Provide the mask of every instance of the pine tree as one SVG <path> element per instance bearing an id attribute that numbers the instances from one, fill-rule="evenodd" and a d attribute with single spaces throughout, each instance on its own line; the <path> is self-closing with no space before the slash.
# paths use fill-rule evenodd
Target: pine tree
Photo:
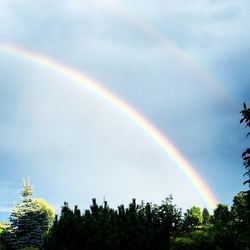
<path id="1" fill-rule="evenodd" d="M 49 223 L 48 222 L 48 216 L 47 214 L 37 200 L 31 197 L 33 193 L 33 190 L 28 181 L 23 180 L 23 189 L 21 192 L 22 202 L 17 204 L 13 209 L 10 217 L 11 229 L 8 239 L 8 244 L 11 249 L 20 249 L 26 247 L 36 247 L 41 248 L 43 244 L 43 237 L 48 228 Z"/>

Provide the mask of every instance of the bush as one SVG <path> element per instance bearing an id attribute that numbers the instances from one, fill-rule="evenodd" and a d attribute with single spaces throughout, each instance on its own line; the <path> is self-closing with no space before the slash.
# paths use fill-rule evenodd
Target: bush
<path id="1" fill-rule="evenodd" d="M 5 230 L 7 225 L 4 223 L 0 223 L 0 235 L 4 233 Z"/>
<path id="2" fill-rule="evenodd" d="M 8 227 L 9 226 L 5 223 L 0 223 L 0 250 L 5 250 L 5 246 L 3 237 Z"/>
<path id="3" fill-rule="evenodd" d="M 172 247 L 173 250 L 194 250 L 195 248 L 195 243 L 193 239 L 186 237 L 177 237 L 174 241 Z"/>
<path id="4" fill-rule="evenodd" d="M 190 236 L 195 243 L 195 249 L 202 250 L 209 250 L 214 249 L 215 243 L 211 234 L 209 228 L 206 228 L 206 232 L 205 230 L 197 230 L 191 233 Z"/>
<path id="5" fill-rule="evenodd" d="M 40 206 L 41 210 L 44 214 L 46 214 L 48 226 L 48 232 L 49 230 L 52 226 L 55 218 L 55 215 L 54 208 L 49 205 L 45 200 L 39 198 L 35 198 L 34 201 Z"/>
<path id="6" fill-rule="evenodd" d="M 173 246 L 173 250 L 182 250 L 180 249 L 186 250 L 190 250 L 188 249 L 195 250 L 205 250 L 218 249 L 215 247 L 215 243 L 212 236 L 209 228 L 207 226 L 205 230 L 200 229 L 186 234 L 181 237 L 177 237 L 173 242 L 172 244 Z"/>

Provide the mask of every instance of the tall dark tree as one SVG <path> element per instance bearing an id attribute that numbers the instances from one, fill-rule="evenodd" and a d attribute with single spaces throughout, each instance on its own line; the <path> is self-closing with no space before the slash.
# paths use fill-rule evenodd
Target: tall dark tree
<path id="1" fill-rule="evenodd" d="M 211 221 L 213 225 L 213 230 L 215 245 L 217 245 L 222 249 L 237 249 L 235 246 L 236 241 L 232 225 L 232 215 L 227 205 L 223 204 L 218 204 L 216 209 L 214 209 L 214 213 L 211 219 Z"/>
<path id="2" fill-rule="evenodd" d="M 244 162 L 243 163 L 245 167 L 245 171 L 246 171 L 244 175 L 245 176 L 247 177 L 247 180 L 243 183 L 249 186 L 247 187 L 250 188 L 250 148 L 248 148 L 243 152 L 242 157 Z M 247 108 L 246 104 L 244 102 L 243 107 L 243 111 L 242 109 L 241 113 L 243 117 L 240 121 L 241 124 L 243 121 L 246 125 L 246 127 L 250 128 L 250 108 Z M 250 205 L 250 189 L 248 189 L 245 193 L 247 194 L 249 203 Z M 246 137 L 248 137 L 250 134 L 250 132 L 248 132 Z"/>
<path id="3" fill-rule="evenodd" d="M 248 208 L 248 204 L 247 197 L 242 191 L 235 196 L 233 200 L 233 204 L 231 208 L 232 218 L 233 227 L 234 235 L 236 236 L 237 244 L 238 249 L 242 249 L 246 247 L 246 246 L 250 247 L 250 211 Z"/>
<path id="4" fill-rule="evenodd" d="M 225 226 L 226 225 L 230 222 L 231 218 L 231 214 L 229 210 L 228 205 L 222 204 L 218 204 L 216 209 L 214 209 L 214 213 L 212 219 L 213 223 L 216 224 Z"/>
<path id="5" fill-rule="evenodd" d="M 206 208 L 204 208 L 202 212 L 202 223 L 203 225 L 207 225 L 208 224 L 210 219 L 210 215 L 208 209 Z"/>

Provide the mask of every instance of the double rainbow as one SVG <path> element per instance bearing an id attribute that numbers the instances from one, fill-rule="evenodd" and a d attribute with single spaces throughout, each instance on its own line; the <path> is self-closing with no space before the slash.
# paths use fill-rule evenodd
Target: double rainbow
<path id="1" fill-rule="evenodd" d="M 147 135 L 151 137 L 160 147 L 179 167 L 182 171 L 188 178 L 201 195 L 206 203 L 210 208 L 215 208 L 218 203 L 214 195 L 210 190 L 205 182 L 195 171 L 191 165 L 181 154 L 169 140 L 141 114 L 121 99 L 95 81 L 84 75 L 76 70 L 69 67 L 53 60 L 43 55 L 31 52 L 22 48 L 18 47 L 5 43 L 0 43 L 0 49 L 5 52 L 22 58 L 28 60 L 33 63 L 38 64 L 56 72 L 61 75 L 70 79 L 81 85 L 101 98 L 109 103 L 114 107 L 125 114 L 136 124 L 145 131 Z"/>

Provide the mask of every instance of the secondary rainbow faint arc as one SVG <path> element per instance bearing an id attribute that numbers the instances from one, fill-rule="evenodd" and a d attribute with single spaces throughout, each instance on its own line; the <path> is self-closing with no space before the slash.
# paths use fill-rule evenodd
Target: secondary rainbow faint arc
<path id="1" fill-rule="evenodd" d="M 218 202 L 214 194 L 210 190 L 207 185 L 202 179 L 195 171 L 191 165 L 181 154 L 169 140 L 142 115 L 124 101 L 105 88 L 95 81 L 91 79 L 74 69 L 55 61 L 48 57 L 40 54 L 34 53 L 19 47 L 4 43 L 0 43 L 0 49 L 11 54 L 15 55 L 28 60 L 36 64 L 48 67 L 49 69 L 53 70 L 62 75 L 79 83 L 89 90 L 108 102 L 115 107 L 120 111 L 124 113 L 141 128 L 162 148 L 164 152 L 168 154 L 171 158 L 180 168 L 184 173 L 190 180 L 194 186 L 199 192 L 205 201 L 211 208 L 215 208 Z"/>
<path id="2" fill-rule="evenodd" d="M 160 45 L 161 48 L 168 53 L 170 53 L 175 56 L 175 57 L 184 68 L 189 70 L 195 73 L 202 81 L 205 84 L 209 87 L 214 94 L 226 101 L 226 102 L 231 108 L 236 110 L 235 100 L 232 97 L 220 84 L 214 77 L 205 71 L 202 67 L 198 65 L 182 50 L 172 41 L 162 34 L 155 29 L 151 28 L 142 21 L 137 17 L 130 15 L 128 11 L 126 11 L 118 6 L 115 1 L 109 1 L 113 3 L 109 5 L 110 10 L 112 10 L 114 14 L 123 19 L 134 27 L 136 28 L 147 36 L 153 41 Z"/>

